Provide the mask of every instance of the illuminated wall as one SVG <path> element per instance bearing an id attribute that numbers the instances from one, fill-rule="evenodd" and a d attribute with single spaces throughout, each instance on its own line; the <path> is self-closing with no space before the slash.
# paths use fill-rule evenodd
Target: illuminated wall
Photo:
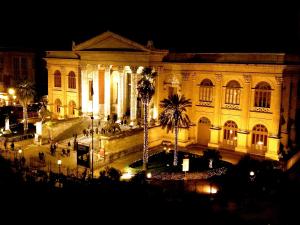
<path id="1" fill-rule="evenodd" d="M 159 74 L 155 81 L 156 89 L 149 110 L 149 119 L 157 119 L 160 112 L 159 103 L 171 93 L 177 93 L 191 99 L 193 104 L 187 111 L 193 124 L 189 130 L 180 130 L 179 137 L 179 146 L 194 144 L 204 147 L 222 148 L 240 152 L 263 155 L 278 160 L 278 151 L 281 142 L 285 150 L 296 143 L 295 125 L 297 108 L 297 87 L 300 71 L 300 58 L 293 59 L 293 67 L 286 64 L 289 59 L 285 54 L 246 54 L 241 53 L 231 54 L 222 53 L 212 54 L 170 53 L 166 50 L 149 49 L 111 32 L 105 32 L 97 37 L 75 46 L 72 51 L 60 52 L 49 52 L 46 58 L 48 70 L 49 107 L 57 118 L 71 117 L 66 107 L 70 101 L 74 101 L 79 110 L 76 114 L 77 117 L 80 110 L 85 116 L 92 112 L 104 120 L 115 112 L 120 120 L 130 107 L 130 121 L 133 125 L 137 123 L 138 117 L 138 105 L 136 87 L 142 68 L 146 66 L 152 66 Z M 155 129 L 155 133 L 151 134 L 149 141 L 154 146 L 164 140 L 174 141 L 174 134 L 166 132 L 160 129 Z M 67 77 L 70 70 L 75 72 L 77 80 L 76 90 L 67 89 Z M 62 73 L 62 87 L 54 87 L 54 74 L 57 69 Z M 59 113 L 55 112 L 55 102 L 57 98 L 63 103 Z M 91 102 L 89 83 L 92 79 L 94 95 Z"/>

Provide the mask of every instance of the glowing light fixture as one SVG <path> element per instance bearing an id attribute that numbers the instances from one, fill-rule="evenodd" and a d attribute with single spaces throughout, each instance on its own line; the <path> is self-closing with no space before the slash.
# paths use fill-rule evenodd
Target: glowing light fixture
<path id="1" fill-rule="evenodd" d="M 9 88 L 8 91 L 9 94 L 11 95 L 15 95 L 15 90 L 13 88 Z"/>

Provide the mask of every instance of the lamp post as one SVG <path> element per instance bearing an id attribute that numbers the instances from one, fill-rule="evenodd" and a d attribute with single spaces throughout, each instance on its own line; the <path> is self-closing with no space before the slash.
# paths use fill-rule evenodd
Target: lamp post
<path id="1" fill-rule="evenodd" d="M 91 152 L 91 159 L 92 163 L 91 161 L 92 178 L 92 180 L 94 176 L 92 175 L 94 175 L 93 162 L 94 161 L 93 158 L 94 153 L 93 152 L 94 148 L 93 143 L 93 132 L 94 134 L 93 125 L 93 119 L 94 121 L 93 112 L 93 97 L 94 93 L 93 88 L 93 80 L 92 82 L 91 92 L 92 102 L 92 114 L 91 118 L 92 122 L 92 148 L 90 152 Z"/>
<path id="2" fill-rule="evenodd" d="M 10 94 L 9 101 L 13 98 L 14 101 L 16 97 L 15 96 L 15 90 L 13 88 L 9 88 L 8 91 L 9 96 Z M 13 101 L 11 101 L 11 105 L 13 105 Z"/>
<path id="3" fill-rule="evenodd" d="M 61 173 L 61 168 L 62 160 L 58 159 L 60 160 L 57 160 L 58 167 L 59 171 L 59 177 Z"/>
<path id="4" fill-rule="evenodd" d="M 20 149 L 18 150 L 19 158 L 19 167 L 21 170 L 21 161 L 22 149 Z"/>
<path id="5" fill-rule="evenodd" d="M 255 179 L 255 172 L 251 170 L 249 173 L 250 179 L 252 181 L 256 180 Z"/>

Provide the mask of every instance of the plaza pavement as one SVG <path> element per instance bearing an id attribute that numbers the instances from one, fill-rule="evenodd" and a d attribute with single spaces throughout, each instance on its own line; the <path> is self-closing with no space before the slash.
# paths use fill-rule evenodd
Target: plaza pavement
<path id="1" fill-rule="evenodd" d="M 23 150 L 23 153 L 22 153 L 26 160 L 30 160 L 31 157 L 38 157 L 39 152 L 44 152 L 46 161 L 51 162 L 52 165 L 57 167 L 57 160 L 60 159 L 62 160 L 62 168 L 69 169 L 77 169 L 82 172 L 85 168 L 77 165 L 76 152 L 72 150 L 73 146 L 69 147 L 71 149 L 70 153 L 72 154 L 68 157 L 66 156 L 62 156 L 61 152 L 63 148 L 65 149 L 69 148 L 67 144 L 70 140 L 71 144 L 73 137 L 60 142 L 58 142 L 58 148 L 56 151 L 56 155 L 52 156 L 50 153 L 50 144 L 38 145 L 33 142 L 33 139 L 26 140 L 18 142 L 15 142 L 15 146 L 16 152 L 19 148 Z M 131 163 L 138 160 L 142 160 L 142 148 L 141 151 L 130 154 L 123 157 L 114 161 L 106 166 L 114 167 L 122 172 L 126 172 L 126 170 Z M 243 155 L 242 153 L 239 153 L 228 150 L 220 150 L 222 158 L 222 160 L 227 161 L 233 164 L 237 163 Z M 206 148 L 201 146 L 193 145 L 186 148 L 179 148 L 180 151 L 190 152 L 191 153 L 201 155 Z M 154 148 L 149 150 L 149 155 L 154 154 L 163 150 L 164 149 L 160 146 Z M 99 169 L 94 170 L 94 177 L 98 177 L 101 170 L 103 170 L 105 166 Z M 10 143 L 8 143 L 8 147 L 10 147 Z"/>

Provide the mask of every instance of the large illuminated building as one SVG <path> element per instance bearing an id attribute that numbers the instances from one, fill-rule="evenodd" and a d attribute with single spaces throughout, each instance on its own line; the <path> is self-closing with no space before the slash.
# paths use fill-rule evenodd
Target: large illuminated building
<path id="1" fill-rule="evenodd" d="M 16 94 L 14 90 L 18 81 L 23 80 L 28 80 L 35 83 L 35 64 L 34 66 L 35 55 L 32 51 L 12 49 L 4 48 L 6 49 L 0 49 L 0 106 L 9 105 L 13 102 L 15 98 L 14 94 Z"/>
<path id="2" fill-rule="evenodd" d="M 152 66 L 158 73 L 156 80 L 156 92 L 150 105 L 150 119 L 157 119 L 160 111 L 159 106 L 160 101 L 170 95 L 176 93 L 184 95 L 192 100 L 193 106 L 187 110 L 193 124 L 189 130 L 180 130 L 179 143 L 182 147 L 193 144 L 263 155 L 273 159 L 278 159 L 280 146 L 285 149 L 296 144 L 297 108 L 297 96 L 299 96 L 298 84 L 300 72 L 300 56 L 270 53 L 177 53 L 156 49 L 151 42 L 144 46 L 111 32 L 106 32 L 78 45 L 73 44 L 72 51 L 48 51 L 45 58 L 47 62 L 48 76 L 48 95 L 49 107 L 56 118 L 69 118 L 88 114 L 92 112 L 104 120 L 115 113 L 119 119 L 126 115 L 130 118 L 130 123 L 135 124 L 142 116 L 142 107 L 136 91 L 137 81 L 143 67 Z M 151 140 L 150 134 L 150 142 L 158 144 L 163 140 L 173 140 L 173 136 L 160 129 L 156 129 L 158 140 Z"/>

